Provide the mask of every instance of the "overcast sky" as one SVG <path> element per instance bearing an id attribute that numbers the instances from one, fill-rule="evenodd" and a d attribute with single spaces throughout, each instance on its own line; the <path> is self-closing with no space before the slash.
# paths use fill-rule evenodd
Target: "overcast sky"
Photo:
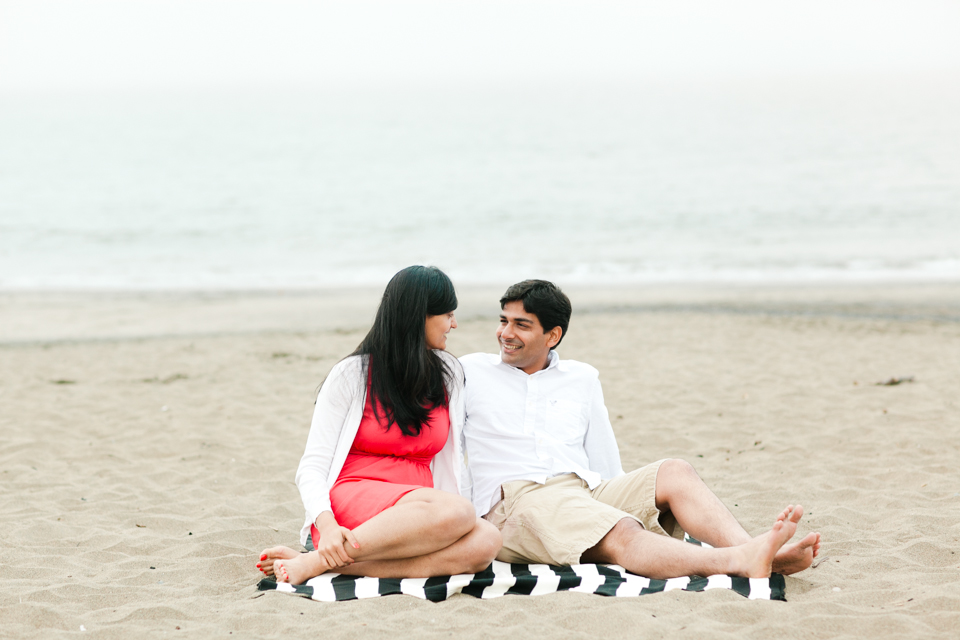
<path id="1" fill-rule="evenodd" d="M 692 0 L 645 2 L 578 1 L 348 1 L 336 3 L 275 0 L 0 0 L 0 91 L 211 86 L 315 85 L 335 81 L 374 83 L 392 79 L 417 81 L 629 78 L 718 78 L 781 74 L 937 73 L 960 78 L 960 2 L 923 0 L 892 2 L 881 0 L 780 1 Z"/>

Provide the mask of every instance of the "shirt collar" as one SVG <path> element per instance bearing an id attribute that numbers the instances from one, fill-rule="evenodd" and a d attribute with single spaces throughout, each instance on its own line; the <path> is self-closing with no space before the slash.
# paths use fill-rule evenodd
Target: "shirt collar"
<path id="1" fill-rule="evenodd" d="M 548 362 L 546 367 L 541 371 L 546 371 L 555 368 L 561 372 L 567 372 L 568 368 L 565 362 L 560 359 L 559 356 L 555 350 L 551 350 L 548 355 Z M 511 370 L 522 374 L 526 376 L 527 374 L 521 370 L 505 363 L 501 358 L 499 353 L 495 354 L 491 354 L 496 358 L 497 364 Z"/>
<path id="2" fill-rule="evenodd" d="M 567 368 L 564 362 L 560 360 L 559 356 L 555 350 L 550 350 L 548 357 L 548 362 L 547 366 L 545 370 L 556 368 L 562 372 L 566 372 Z"/>

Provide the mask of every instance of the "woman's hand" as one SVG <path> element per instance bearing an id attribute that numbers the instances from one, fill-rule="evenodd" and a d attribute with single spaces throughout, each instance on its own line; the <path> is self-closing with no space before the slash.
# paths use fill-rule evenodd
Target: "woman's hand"
<path id="1" fill-rule="evenodd" d="M 348 554 L 345 545 L 345 541 L 355 549 L 359 549 L 359 544 L 351 530 L 338 524 L 332 512 L 326 511 L 319 515 L 315 523 L 320 534 L 319 546 L 317 552 L 330 569 L 343 567 L 353 563 L 354 559 Z"/>

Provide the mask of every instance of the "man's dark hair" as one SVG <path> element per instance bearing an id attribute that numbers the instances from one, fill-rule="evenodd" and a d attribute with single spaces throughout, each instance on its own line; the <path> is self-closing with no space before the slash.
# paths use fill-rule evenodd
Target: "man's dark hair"
<path id="1" fill-rule="evenodd" d="M 558 326 L 562 329 L 561 339 L 552 349 L 556 347 L 567 333 L 572 308 L 569 298 L 554 284 L 548 281 L 532 279 L 512 285 L 500 299 L 501 309 L 508 303 L 518 301 L 522 302 L 525 311 L 537 317 L 545 333 Z"/>

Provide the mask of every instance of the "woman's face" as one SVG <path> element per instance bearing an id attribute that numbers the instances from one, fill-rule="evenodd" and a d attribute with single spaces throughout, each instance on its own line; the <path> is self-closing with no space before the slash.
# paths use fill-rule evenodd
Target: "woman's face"
<path id="1" fill-rule="evenodd" d="M 453 311 L 446 314 L 436 315 L 428 315 L 425 322 L 426 343 L 428 348 L 433 349 L 445 349 L 446 343 L 446 335 L 451 330 L 457 327 L 455 316 Z"/>

